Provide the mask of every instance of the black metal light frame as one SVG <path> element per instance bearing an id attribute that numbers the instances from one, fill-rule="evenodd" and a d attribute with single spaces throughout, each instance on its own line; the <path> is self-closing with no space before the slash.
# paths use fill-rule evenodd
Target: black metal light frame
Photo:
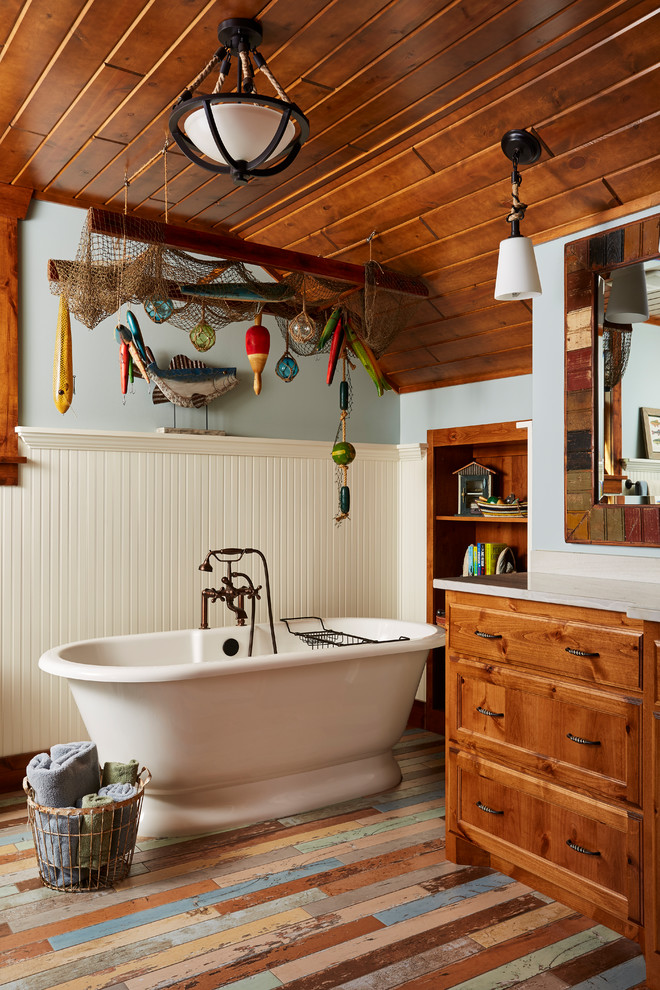
<path id="1" fill-rule="evenodd" d="M 213 63 L 221 61 L 220 71 L 223 77 L 229 73 L 232 54 L 237 56 L 237 75 L 236 92 L 211 94 L 194 97 L 190 89 L 186 90 L 172 110 L 169 121 L 170 132 L 183 153 L 194 163 L 211 172 L 231 175 L 236 183 L 244 184 L 252 178 L 273 175 L 281 172 L 290 165 L 309 136 L 309 123 L 303 112 L 296 104 L 285 99 L 257 94 L 253 90 L 252 65 L 249 73 L 244 73 L 241 53 L 251 55 L 258 69 L 264 69 L 271 76 L 264 58 L 256 49 L 262 38 L 262 28 L 256 20 L 233 18 L 223 21 L 218 28 L 218 36 L 221 46 L 215 54 Z M 261 153 L 250 161 L 236 160 L 229 154 L 219 133 L 212 111 L 214 104 L 250 103 L 279 111 L 281 117 L 276 133 Z M 202 153 L 179 125 L 187 115 L 203 108 L 209 129 L 218 150 L 228 164 L 223 164 L 202 157 Z M 298 133 L 281 152 L 276 161 L 269 165 L 264 164 L 277 147 L 291 118 L 298 125 Z"/>

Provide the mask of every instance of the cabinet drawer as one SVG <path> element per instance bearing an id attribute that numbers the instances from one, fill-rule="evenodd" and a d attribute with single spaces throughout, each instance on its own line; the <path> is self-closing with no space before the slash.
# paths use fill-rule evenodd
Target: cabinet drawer
<path id="1" fill-rule="evenodd" d="M 559 788 L 549 789 L 546 797 L 536 788 L 527 789 L 525 777 L 498 779 L 497 765 L 480 762 L 478 769 L 465 760 L 457 766 L 457 830 L 485 849 L 568 890 L 587 895 L 592 901 L 621 918 L 639 919 L 641 915 L 639 875 L 641 822 L 621 814 L 619 818 L 607 815 L 599 819 L 596 805 L 593 801 L 591 814 L 588 802 L 575 802 L 569 790 L 562 795 Z"/>
<path id="2" fill-rule="evenodd" d="M 451 654 L 473 655 L 503 663 L 521 664 L 539 671 L 557 673 L 567 677 L 629 689 L 639 689 L 641 684 L 640 633 L 614 625 L 597 625 L 570 619 L 514 613 L 464 604 L 451 604 L 449 647 Z"/>
<path id="3" fill-rule="evenodd" d="M 452 661 L 449 666 L 450 678 L 455 679 L 457 719 L 455 732 L 449 733 L 460 745 L 475 752 L 496 753 L 512 764 L 592 793 L 599 797 L 640 804 L 640 726 L 641 704 L 602 690 L 597 691 L 530 676 L 517 670 L 487 667 L 483 664 Z"/>

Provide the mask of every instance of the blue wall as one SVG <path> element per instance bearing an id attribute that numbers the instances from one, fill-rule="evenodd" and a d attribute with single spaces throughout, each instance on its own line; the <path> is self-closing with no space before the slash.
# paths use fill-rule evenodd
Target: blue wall
<path id="1" fill-rule="evenodd" d="M 123 404 L 119 381 L 118 347 L 114 335 L 114 316 L 91 330 L 72 319 L 73 357 L 76 391 L 71 408 L 62 416 L 52 400 L 52 370 L 59 298 L 50 293 L 47 272 L 48 259 L 74 259 L 85 218 L 85 211 L 35 200 L 31 205 L 27 220 L 19 224 L 20 276 L 20 425 L 47 428 L 137 431 L 151 432 L 158 427 L 174 425 L 172 404 L 153 405 L 147 384 L 138 379 Z M 181 353 L 214 366 L 236 366 L 240 385 L 208 406 L 208 428 L 239 436 L 333 441 L 339 421 L 338 378 L 331 388 L 325 384 L 327 356 L 299 358 L 300 371 L 294 382 L 282 383 L 273 370 L 286 345 L 273 318 L 263 319 L 271 334 L 271 347 L 260 396 L 255 396 L 252 385 L 253 375 L 244 349 L 244 334 L 249 322 L 229 326 L 218 333 L 215 345 L 204 354 L 196 352 L 184 331 L 169 325 L 153 323 L 139 306 L 133 309 L 159 366 L 167 367 L 171 356 Z M 363 368 L 359 365 L 352 374 L 354 398 L 347 434 L 353 442 L 396 443 L 399 439 L 399 397 L 391 391 L 380 398 Z M 186 409 L 176 408 L 176 427 L 206 429 L 206 410 Z"/>

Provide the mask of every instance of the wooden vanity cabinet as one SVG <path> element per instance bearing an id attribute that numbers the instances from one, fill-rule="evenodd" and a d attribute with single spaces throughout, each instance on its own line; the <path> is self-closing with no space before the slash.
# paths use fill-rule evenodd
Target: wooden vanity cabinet
<path id="1" fill-rule="evenodd" d="M 447 769 L 447 858 L 461 864 L 489 865 L 526 883 L 644 945 L 648 988 L 660 988 L 660 916 L 657 905 L 660 822 L 656 812 L 660 799 L 660 624 L 643 623 L 618 612 L 447 590 L 446 707 Z"/>

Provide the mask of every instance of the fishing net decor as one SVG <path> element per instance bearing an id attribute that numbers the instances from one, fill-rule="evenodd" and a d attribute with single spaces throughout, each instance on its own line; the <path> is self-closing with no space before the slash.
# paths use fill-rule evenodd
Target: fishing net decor
<path id="1" fill-rule="evenodd" d="M 421 281 L 389 270 L 372 260 L 365 265 L 365 288 L 300 272 L 288 272 L 272 283 L 262 280 L 243 262 L 199 257 L 164 244 L 164 225 L 157 221 L 91 208 L 87 213 L 75 261 L 50 260 L 49 281 L 52 294 L 66 294 L 70 311 L 79 322 L 91 329 L 126 305 L 142 304 L 154 323 L 168 322 L 184 331 L 199 350 L 207 350 L 214 334 L 233 323 L 255 319 L 262 310 L 274 316 L 285 341 L 290 324 L 305 308 L 315 326 L 313 334 L 300 340 L 289 334 L 288 347 L 300 357 L 318 353 L 318 339 L 332 310 L 339 305 L 350 315 L 355 330 L 370 346 L 376 356 L 380 358 L 396 335 L 406 327 L 426 289 Z"/>
<path id="2" fill-rule="evenodd" d="M 364 311 L 364 321 L 361 335 L 378 359 L 386 352 L 394 337 L 410 323 L 421 300 L 425 294 L 425 288 L 420 280 L 390 270 L 374 261 L 369 261 L 365 266 Z"/>
<path id="3" fill-rule="evenodd" d="M 49 267 L 50 290 L 54 295 L 66 294 L 70 311 L 79 322 L 91 329 L 118 310 L 122 303 L 140 303 L 146 300 L 168 298 L 167 286 L 163 276 L 163 232 L 161 224 L 141 218 L 138 222 L 138 230 L 141 240 L 126 236 L 124 214 L 105 213 L 114 228 L 114 236 L 93 230 L 91 209 L 86 215 L 75 261 L 52 261 Z M 135 229 L 135 220 L 131 217 L 131 226 Z"/>
<path id="4" fill-rule="evenodd" d="M 605 320 L 603 325 L 602 346 L 604 363 L 603 382 L 605 390 L 610 390 L 620 382 L 625 372 L 628 362 L 632 337 L 632 325 L 615 323 Z"/>

